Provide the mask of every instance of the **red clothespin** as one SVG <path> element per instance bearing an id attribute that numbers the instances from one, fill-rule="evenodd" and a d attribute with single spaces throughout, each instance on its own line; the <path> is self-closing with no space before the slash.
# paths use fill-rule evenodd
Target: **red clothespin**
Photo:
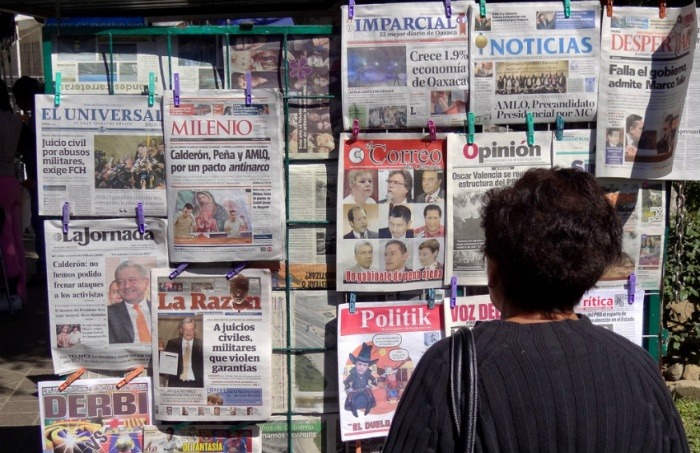
<path id="1" fill-rule="evenodd" d="M 117 389 L 120 389 L 127 384 L 132 380 L 140 375 L 144 370 L 144 366 L 140 365 L 125 375 L 122 380 L 119 381 L 116 386 Z"/>
<path id="2" fill-rule="evenodd" d="M 58 388 L 59 392 L 63 391 L 67 388 L 75 381 L 79 378 L 86 372 L 85 368 L 80 368 L 69 376 L 66 379 Z"/>
<path id="3" fill-rule="evenodd" d="M 606 11 L 607 17 L 612 17 L 613 13 L 613 0 L 607 0 L 606 7 Z"/>
<path id="4" fill-rule="evenodd" d="M 664 0 L 659 0 L 659 17 L 660 19 L 664 19 L 666 16 L 666 1 Z"/>
<path id="5" fill-rule="evenodd" d="M 358 119 L 354 119 L 353 118 L 351 131 L 352 131 L 351 141 L 356 141 L 359 135 L 359 121 Z"/>
<path id="6" fill-rule="evenodd" d="M 436 133 L 436 129 L 435 124 L 433 120 L 428 120 L 427 125 L 427 126 L 429 130 L 430 137 L 430 141 L 433 142 L 437 140 Z"/>

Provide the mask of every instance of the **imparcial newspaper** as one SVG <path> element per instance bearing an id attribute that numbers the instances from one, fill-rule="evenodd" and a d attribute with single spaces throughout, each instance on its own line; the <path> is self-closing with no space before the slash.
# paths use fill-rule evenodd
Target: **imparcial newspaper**
<path id="1" fill-rule="evenodd" d="M 79 380 L 64 388 L 65 381 L 40 381 L 38 385 L 40 414 L 40 423 L 43 453 L 85 452 L 118 452 L 135 451 L 144 452 L 143 428 L 153 422 L 151 404 L 152 399 L 150 378 L 134 378 L 119 389 L 117 385 L 122 378 L 85 379 Z"/>
<path id="2" fill-rule="evenodd" d="M 61 216 L 66 202 L 71 215 L 107 217 L 133 217 L 139 201 L 145 215 L 163 217 L 166 211 L 165 178 L 165 151 L 162 128 L 162 114 L 158 98 L 151 107 L 146 96 L 128 95 L 62 95 L 58 103 L 53 95 L 36 95 L 36 107 L 38 194 L 39 214 L 46 216 Z"/>
<path id="3" fill-rule="evenodd" d="M 49 311 L 50 342 L 54 368 L 56 374 L 64 374 L 82 368 L 109 370 L 124 370 L 140 365 L 147 366 L 151 358 L 150 321 L 154 308 L 150 294 L 150 269 L 168 266 L 166 239 L 166 221 L 158 219 L 145 219 L 145 230 L 141 232 L 134 219 L 113 219 L 109 220 L 70 220 L 66 233 L 60 220 L 45 221 L 45 233 Z M 138 328 L 136 306 L 140 308 L 144 325 L 142 329 Z"/>
<path id="4" fill-rule="evenodd" d="M 169 269 L 157 269 L 152 272 L 151 294 L 155 304 L 152 342 L 155 403 L 155 418 L 166 421 L 223 421 L 268 419 L 271 413 L 272 351 L 272 310 L 270 273 L 266 270 L 245 269 L 227 280 L 226 269 L 186 271 L 171 279 Z"/>
<path id="5" fill-rule="evenodd" d="M 486 264 L 480 251 L 484 240 L 480 211 L 483 196 L 489 189 L 508 186 L 514 182 L 526 171 L 531 168 L 551 168 L 552 132 L 535 132 L 533 146 L 528 146 L 525 132 L 507 132 L 505 133 L 482 133 L 474 135 L 474 142 L 470 144 L 465 134 L 448 134 L 447 142 L 448 156 L 446 181 L 448 181 L 447 214 L 447 235 L 446 242 L 448 249 L 445 258 L 445 282 L 449 283 L 452 276 L 457 277 L 458 285 L 486 285 Z"/>
<path id="6" fill-rule="evenodd" d="M 597 177 L 658 178 L 667 175 L 673 170 L 682 111 L 692 69 L 698 29 L 695 2 L 683 8 L 667 8 L 665 17 L 660 19 L 658 8 L 630 7 L 615 7 L 613 17 L 603 17 L 603 37 L 601 45 L 601 99 L 607 100 L 599 106 L 598 123 L 596 173 Z"/>
<path id="7" fill-rule="evenodd" d="M 262 445 L 259 427 L 254 425 L 245 427 L 218 425 L 193 425 L 188 426 L 170 425 L 148 425 L 143 428 L 144 453 L 204 452 L 219 453 L 241 452 L 250 453 L 262 453 Z"/>
<path id="8" fill-rule="evenodd" d="M 172 222 L 168 232 L 171 260 L 178 262 L 195 262 L 265 260 L 278 260 L 284 258 L 284 197 L 278 196 L 284 192 L 282 166 L 283 154 L 281 94 L 275 90 L 254 90 L 250 104 L 242 91 L 224 93 L 219 90 L 203 90 L 198 92 L 180 93 L 177 107 L 173 91 L 166 91 L 163 103 L 165 139 L 168 150 L 166 156 L 168 217 Z"/>
<path id="9" fill-rule="evenodd" d="M 559 115 L 566 121 L 593 121 L 597 110 L 599 67 L 597 59 L 600 43 L 600 3 L 596 1 L 577 1 L 570 4 L 570 16 L 566 17 L 563 5 L 550 2 L 504 3 L 489 4 L 483 18 L 475 5 L 472 12 L 470 46 L 472 70 L 470 74 L 470 111 L 474 112 L 477 124 L 526 124 L 526 113 L 531 113 L 536 123 L 554 123 Z"/>
<path id="10" fill-rule="evenodd" d="M 425 351 L 434 343 L 441 339 L 444 326 L 442 307 L 437 303 L 432 309 L 425 300 L 405 302 L 369 302 L 357 303 L 352 313 L 348 304 L 340 304 L 338 311 L 338 383 L 342 395 L 339 402 L 341 438 L 345 441 L 384 436 L 388 434 L 392 419 L 403 393 L 404 389 Z"/>
<path id="11" fill-rule="evenodd" d="M 398 7 L 394 4 L 385 4 L 342 6 L 342 61 L 343 125 L 345 130 L 350 129 L 354 120 L 358 120 L 360 129 L 394 129 L 412 127 L 425 127 L 429 119 L 439 126 L 458 126 L 464 123 L 469 86 L 469 51 L 467 21 L 469 2 L 448 3 L 449 13 L 444 2 L 404 2 Z"/>

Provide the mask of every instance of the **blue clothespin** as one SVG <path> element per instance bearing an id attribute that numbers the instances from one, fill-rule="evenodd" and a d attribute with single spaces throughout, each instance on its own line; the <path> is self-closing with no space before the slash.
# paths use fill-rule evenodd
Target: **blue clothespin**
<path id="1" fill-rule="evenodd" d="M 226 279 L 229 280 L 239 273 L 247 266 L 248 262 L 242 262 L 237 265 L 230 271 L 226 274 Z"/>
<path id="2" fill-rule="evenodd" d="M 437 140 L 436 133 L 436 129 L 435 124 L 433 120 L 428 120 L 427 125 L 429 132 L 430 137 L 430 141 L 433 142 Z"/>
<path id="3" fill-rule="evenodd" d="M 137 202 L 136 213 L 137 221 L 138 225 L 138 229 L 141 234 L 144 234 L 146 229 L 145 224 L 143 205 L 143 201 L 139 201 Z"/>
<path id="4" fill-rule="evenodd" d="M 356 294 L 352 291 L 349 295 L 349 312 L 350 314 L 354 314 L 356 310 Z"/>
<path id="5" fill-rule="evenodd" d="M 245 77 L 246 82 L 245 93 L 245 102 L 246 106 L 247 106 L 251 105 L 252 101 L 252 94 L 251 90 L 252 90 L 251 84 L 252 86 L 251 72 L 247 70 Z"/>
<path id="6" fill-rule="evenodd" d="M 528 146 L 534 146 L 534 117 L 533 113 L 529 112 L 526 112 L 527 132 L 527 140 Z"/>
<path id="7" fill-rule="evenodd" d="M 351 131 L 352 131 L 351 141 L 356 141 L 359 135 L 359 121 L 358 119 L 354 119 L 353 118 Z"/>
<path id="8" fill-rule="evenodd" d="M 174 73 L 173 78 L 174 76 L 174 93 L 173 98 L 175 108 L 180 106 L 180 78 L 179 73 Z"/>
<path id="9" fill-rule="evenodd" d="M 563 140 L 564 129 L 565 121 L 562 115 L 558 114 L 556 120 L 556 130 L 555 134 L 556 140 L 560 141 Z"/>
<path id="10" fill-rule="evenodd" d="M 148 98 L 148 105 L 149 107 L 153 107 L 155 100 L 155 73 L 153 72 L 149 72 L 149 77 Z"/>
<path id="11" fill-rule="evenodd" d="M 452 275 L 450 283 L 451 288 L 450 303 L 450 307 L 453 308 L 456 306 L 457 292 L 457 277 Z"/>
<path id="12" fill-rule="evenodd" d="M 449 18 L 450 18 L 452 14 L 451 1 L 452 0 L 445 0 L 445 7 L 446 17 Z"/>
<path id="13" fill-rule="evenodd" d="M 69 202 L 65 201 L 63 205 L 62 210 L 62 230 L 64 234 L 68 234 L 68 228 L 70 217 L 70 211 Z"/>
<path id="14" fill-rule="evenodd" d="M 480 15 L 483 19 L 486 15 L 486 1 L 484 0 L 479 0 L 479 3 Z"/>
<path id="15" fill-rule="evenodd" d="M 182 263 L 173 271 L 169 274 L 169 279 L 173 279 L 175 278 L 182 273 L 189 264 L 190 263 Z"/>
<path id="16" fill-rule="evenodd" d="M 435 305 L 435 289 L 431 288 L 430 287 L 427 291 L 427 295 L 428 307 L 429 309 L 433 309 Z"/>
<path id="17" fill-rule="evenodd" d="M 348 17 L 351 21 L 353 19 L 355 11 L 355 1 L 353 0 L 349 0 L 348 9 Z"/>
<path id="18" fill-rule="evenodd" d="M 571 5 L 570 0 L 564 0 L 564 12 L 565 18 L 570 18 L 571 12 Z"/>
<path id="19" fill-rule="evenodd" d="M 60 106 L 61 98 L 61 74 L 62 73 L 58 72 L 55 75 L 55 83 L 54 100 L 54 104 L 55 108 Z"/>
<path id="20" fill-rule="evenodd" d="M 633 304 L 635 301 L 636 281 L 636 277 L 635 273 L 631 273 L 628 278 L 628 304 Z"/>
<path id="21" fill-rule="evenodd" d="M 467 114 L 467 143 L 471 145 L 472 144 L 474 143 L 475 127 L 475 115 L 472 111 Z"/>

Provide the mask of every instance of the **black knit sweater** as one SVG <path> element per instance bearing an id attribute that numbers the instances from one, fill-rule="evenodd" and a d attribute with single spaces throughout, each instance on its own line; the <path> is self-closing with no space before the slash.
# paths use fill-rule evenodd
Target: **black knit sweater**
<path id="1" fill-rule="evenodd" d="M 475 452 L 636 452 L 688 452 L 688 446 L 681 420 L 656 365 L 646 351 L 624 338 L 604 328 L 592 325 L 588 317 L 577 320 L 524 324 L 501 321 L 480 323 L 473 330 L 477 351 L 479 375 L 479 410 Z M 410 380 L 395 414 L 384 452 L 462 452 L 448 407 L 449 339 L 444 339 L 432 346 L 422 358 Z"/>

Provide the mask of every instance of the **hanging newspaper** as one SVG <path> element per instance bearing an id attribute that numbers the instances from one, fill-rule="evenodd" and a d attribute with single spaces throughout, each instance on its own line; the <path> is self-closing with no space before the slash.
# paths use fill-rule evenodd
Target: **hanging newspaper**
<path id="1" fill-rule="evenodd" d="M 445 280 L 448 284 L 452 276 L 457 277 L 458 285 L 486 285 L 486 264 L 482 256 L 481 249 L 484 239 L 480 211 L 483 196 L 489 189 L 508 186 L 514 182 L 526 171 L 531 168 L 550 168 L 552 136 L 551 132 L 535 132 L 533 136 L 534 144 L 529 146 L 524 132 L 511 132 L 507 133 L 487 133 L 475 134 L 475 143 L 469 144 L 465 134 L 448 134 L 447 144 L 449 157 L 447 171 L 448 191 L 451 195 L 447 199 L 448 224 L 446 241 L 451 251 L 445 258 Z"/>
<path id="2" fill-rule="evenodd" d="M 151 383 L 149 378 L 135 378 L 120 388 L 116 388 L 121 378 L 79 380 L 63 389 L 64 381 L 40 381 L 38 389 L 43 453 L 76 452 L 122 452 L 133 451 L 144 452 L 143 427 L 152 423 L 151 396 Z"/>
<path id="3" fill-rule="evenodd" d="M 264 270 L 244 270 L 228 280 L 223 269 L 219 272 L 202 270 L 183 273 L 171 280 L 168 269 L 157 269 L 152 272 L 152 298 L 159 301 L 155 308 L 156 320 L 153 324 L 153 365 L 156 419 L 168 421 L 222 421 L 267 419 L 271 413 L 271 357 L 272 353 L 271 292 L 270 273 Z"/>
<path id="4" fill-rule="evenodd" d="M 596 115 L 599 68 L 596 59 L 600 43 L 600 4 L 596 1 L 578 1 L 570 3 L 570 17 L 567 18 L 562 6 L 549 2 L 527 3 L 526 7 L 519 3 L 503 3 L 489 4 L 486 15 L 482 18 L 475 7 L 471 24 L 470 53 L 473 65 L 470 80 L 470 110 L 475 112 L 477 124 L 526 124 L 526 113 L 531 113 L 537 123 L 553 123 L 560 114 L 566 121 L 592 121 Z"/>
<path id="5" fill-rule="evenodd" d="M 451 307 L 450 301 L 446 299 L 443 305 L 445 324 L 444 332 L 446 336 L 450 336 L 452 332 L 460 327 L 465 326 L 473 328 L 477 322 L 501 319 L 501 313 L 492 303 L 489 295 L 484 295 L 461 297 L 457 297 L 455 306 Z"/>
<path id="6" fill-rule="evenodd" d="M 627 285 L 629 277 L 634 272 L 638 287 L 644 289 L 658 289 L 661 281 L 666 206 L 665 185 L 661 182 L 638 180 L 599 178 L 599 182 L 607 193 L 607 197 L 615 207 L 623 226 L 623 252 L 619 260 L 606 271 L 597 285 L 601 287 L 612 287 L 621 288 Z M 562 140 L 553 140 L 554 157 L 553 165 L 576 168 L 593 173 L 595 165 L 595 153 L 592 149 L 591 137 L 595 137 L 595 131 L 587 130 L 565 130 Z"/>
<path id="7" fill-rule="evenodd" d="M 57 374 L 64 374 L 82 368 L 112 370 L 124 370 L 140 365 L 146 366 L 151 359 L 150 336 L 150 316 L 153 309 L 148 289 L 151 268 L 168 266 L 165 220 L 147 219 L 145 223 L 145 233 L 140 233 L 134 219 L 116 219 L 112 220 L 72 220 L 65 234 L 60 220 L 45 221 L 45 232 L 47 267 L 47 284 L 50 316 L 51 346 L 54 369 Z M 143 329 L 137 327 L 137 305 L 142 313 Z"/>
<path id="8" fill-rule="evenodd" d="M 282 352 L 273 352 L 272 357 L 272 362 L 271 401 L 273 413 L 287 412 L 288 408 L 288 370 L 286 353 Z M 272 313 L 272 345 L 273 349 L 278 348 L 283 349 L 287 347 L 287 316 L 288 312 L 285 291 L 272 291 L 271 301 Z"/>
<path id="9" fill-rule="evenodd" d="M 70 211 L 72 215 L 110 217 L 133 217 L 138 201 L 142 202 L 144 213 L 150 216 L 165 216 L 165 161 L 161 110 L 158 103 L 149 108 L 146 96 L 120 95 L 62 96 L 57 106 L 53 95 L 36 95 L 38 191 L 39 215 L 60 216 L 65 202 L 69 203 Z"/>
<path id="10" fill-rule="evenodd" d="M 357 303 L 353 314 L 347 304 L 340 304 L 338 318 L 338 385 L 344 392 L 340 402 L 340 418 L 341 436 L 344 441 L 384 436 L 388 434 L 391 421 L 404 389 L 418 362 L 428 348 L 442 337 L 444 324 L 442 308 L 438 305 L 430 309 L 426 301 L 412 302 L 379 302 Z"/>
<path id="11" fill-rule="evenodd" d="M 307 416 L 293 415 L 289 424 L 286 417 L 279 416 L 273 417 L 268 422 L 257 424 L 261 429 L 262 444 L 266 453 L 289 453 L 288 435 L 292 437 L 292 452 L 297 453 L 343 453 L 345 449 L 337 434 L 338 414 L 324 414 L 320 416 Z"/>
<path id="12" fill-rule="evenodd" d="M 177 35 L 171 39 L 172 69 L 171 74 L 178 73 L 180 87 L 187 90 L 221 89 L 225 87 L 222 47 L 220 43 L 223 38 L 219 35 Z"/>
<path id="13" fill-rule="evenodd" d="M 392 4 L 342 6 L 342 63 L 343 125 L 345 130 L 350 129 L 353 121 L 358 120 L 361 129 L 392 129 L 412 127 L 425 127 L 429 119 L 441 126 L 460 126 L 464 123 L 469 86 L 469 63 L 467 21 L 469 2 L 456 2 L 451 4 L 452 14 L 446 14 L 446 5 L 441 2 L 402 3 L 400 8 Z M 355 15 L 348 15 L 351 7 Z"/>
<path id="14" fill-rule="evenodd" d="M 695 2 L 683 8 L 667 8 L 665 18 L 661 19 L 657 8 L 629 7 L 615 7 L 613 17 L 603 17 L 603 39 L 601 47 L 601 99 L 607 99 L 599 108 L 598 124 L 596 177 L 657 178 L 667 175 L 672 171 L 681 113 L 689 82 L 698 32 Z"/>
<path id="15" fill-rule="evenodd" d="M 336 288 L 340 291 L 365 291 L 388 292 L 400 290 L 420 289 L 440 286 L 444 276 L 445 236 L 444 218 L 445 200 L 444 156 L 446 142 L 443 136 L 431 140 L 429 136 L 413 134 L 368 134 L 352 140 L 350 135 L 345 134 L 341 136 L 342 147 L 338 178 L 344 185 L 337 190 L 338 219 L 337 224 L 338 249 Z"/>
<path id="16" fill-rule="evenodd" d="M 335 217 L 337 190 L 337 163 L 330 163 L 307 164 L 294 164 L 289 166 L 289 177 L 294 183 L 290 184 L 289 203 L 289 213 L 291 221 L 324 222 Z"/>
<path id="17" fill-rule="evenodd" d="M 247 105 L 243 92 L 226 92 L 207 90 L 191 93 L 179 93 L 179 106 L 174 106 L 173 91 L 166 91 L 163 103 L 165 137 L 168 149 L 166 157 L 168 208 L 167 216 L 172 222 L 168 232 L 171 260 L 178 262 L 195 262 L 265 260 L 283 259 L 283 235 L 284 209 L 282 165 L 281 97 L 278 91 L 262 90 L 254 92 L 252 104 Z"/>
<path id="18" fill-rule="evenodd" d="M 290 277 L 291 288 L 335 288 L 335 280 L 336 232 L 334 226 L 294 226 L 287 229 L 288 238 Z M 286 272 L 286 266 L 283 262 L 282 273 Z"/>
<path id="19" fill-rule="evenodd" d="M 143 428 L 144 453 L 204 452 L 223 453 L 243 452 L 248 453 L 262 453 L 262 446 L 259 427 L 255 426 L 240 428 L 222 425 L 190 425 L 186 427 L 161 425 L 157 426 L 149 425 Z"/>
<path id="20" fill-rule="evenodd" d="M 642 339 L 644 319 L 644 300 L 645 292 L 637 288 L 631 295 L 627 289 L 591 289 L 584 295 L 578 305 L 574 307 L 575 312 L 587 316 L 592 323 L 606 328 L 615 332 L 635 343 L 642 347 Z"/>

